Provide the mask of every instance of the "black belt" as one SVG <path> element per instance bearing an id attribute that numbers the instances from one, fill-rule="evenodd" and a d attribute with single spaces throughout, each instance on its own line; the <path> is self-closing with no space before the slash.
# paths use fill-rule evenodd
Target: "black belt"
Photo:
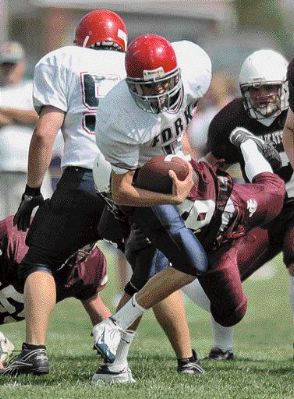
<path id="1" fill-rule="evenodd" d="M 92 169 L 84 168 L 85 167 L 73 166 L 68 166 L 63 170 L 73 170 L 77 171 L 92 172 Z"/>

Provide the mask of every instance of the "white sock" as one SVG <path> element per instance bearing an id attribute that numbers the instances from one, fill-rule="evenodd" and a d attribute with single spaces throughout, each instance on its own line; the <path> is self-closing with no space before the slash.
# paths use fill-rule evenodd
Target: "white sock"
<path id="1" fill-rule="evenodd" d="M 122 333 L 121 339 L 116 353 L 116 357 L 114 362 L 112 363 L 107 363 L 108 367 L 110 371 L 119 372 L 126 368 L 128 365 L 128 361 L 127 359 L 129 350 L 132 342 L 135 335 L 135 331 L 131 331 L 129 330 Z"/>
<path id="2" fill-rule="evenodd" d="M 294 319 L 294 276 L 290 275 L 289 293 L 290 295 L 290 304 L 293 316 L 293 321 Z"/>
<path id="3" fill-rule="evenodd" d="M 232 327 L 224 327 L 219 324 L 214 320 L 212 316 L 211 317 L 211 326 L 213 338 L 213 346 L 219 348 L 223 351 L 233 350 L 233 340 L 234 328 Z"/>
<path id="4" fill-rule="evenodd" d="M 203 309 L 209 312 L 210 312 L 210 302 L 202 287 L 197 279 L 195 279 L 190 283 L 183 287 L 182 290 L 184 293 L 190 300 Z"/>
<path id="5" fill-rule="evenodd" d="M 128 327 L 132 325 L 134 321 L 142 315 L 146 309 L 139 305 L 136 300 L 136 294 L 134 294 L 132 298 L 119 310 L 115 313 L 112 317 L 122 329 L 126 330 Z"/>
<path id="6" fill-rule="evenodd" d="M 246 175 L 251 183 L 255 176 L 261 173 L 266 172 L 273 172 L 270 164 L 269 163 L 260 152 L 256 144 L 253 140 L 249 139 L 240 145 L 240 147 L 245 163 L 245 171 Z"/>

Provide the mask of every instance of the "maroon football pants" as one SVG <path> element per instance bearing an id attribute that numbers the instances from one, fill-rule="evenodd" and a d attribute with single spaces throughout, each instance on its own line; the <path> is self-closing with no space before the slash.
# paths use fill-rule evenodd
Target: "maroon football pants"
<path id="1" fill-rule="evenodd" d="M 211 312 L 215 320 L 220 324 L 224 326 L 231 326 L 237 323 L 244 317 L 247 307 L 247 299 L 243 291 L 241 282 L 250 275 L 266 261 L 269 256 L 274 256 L 277 252 L 269 249 L 269 230 L 260 228 L 251 230 L 247 235 L 222 245 L 221 247 L 209 254 L 209 271 L 204 275 L 199 277 L 199 281 L 211 302 Z M 238 218 L 239 226 L 243 226 L 245 230 L 268 223 L 278 216 L 282 209 L 285 191 L 284 184 L 282 180 L 276 175 L 268 173 L 259 174 L 255 179 L 254 184 L 234 185 L 234 203 L 238 210 Z"/>

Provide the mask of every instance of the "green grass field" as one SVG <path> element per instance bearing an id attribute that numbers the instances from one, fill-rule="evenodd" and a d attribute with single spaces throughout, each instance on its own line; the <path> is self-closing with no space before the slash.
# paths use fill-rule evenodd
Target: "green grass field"
<path id="1" fill-rule="evenodd" d="M 81 305 L 76 300 L 67 300 L 57 306 L 52 317 L 48 337 L 48 351 L 50 359 L 50 374 L 43 377 L 24 376 L 16 378 L 6 378 L 0 381 L 0 399 L 35 399 L 44 398 L 61 399 L 126 398 L 130 399 L 147 398 L 189 398 L 197 399 L 206 398 L 213 399 L 242 398 L 279 399 L 294 398 L 293 328 L 288 297 L 288 276 L 280 258 L 276 258 L 277 273 L 272 279 L 257 281 L 250 280 L 244 285 L 249 298 L 249 308 L 246 316 L 235 331 L 235 353 L 238 357 L 235 361 L 218 363 L 206 360 L 202 362 L 206 372 L 203 376 L 181 376 L 176 373 L 176 363 L 174 354 L 164 334 L 157 324 L 150 310 L 145 316 L 131 350 L 129 362 L 138 383 L 132 385 L 106 386 L 91 386 L 89 381 L 101 359 L 91 349 L 92 343 L 90 322 Z M 209 315 L 188 301 L 187 312 L 194 346 L 200 358 L 206 357 L 211 345 Z M 24 335 L 24 322 L 3 326 L 2 331 L 20 348 Z M 103 298 L 110 302 L 114 291 L 112 257 L 108 255 L 110 282 L 103 294 Z"/>

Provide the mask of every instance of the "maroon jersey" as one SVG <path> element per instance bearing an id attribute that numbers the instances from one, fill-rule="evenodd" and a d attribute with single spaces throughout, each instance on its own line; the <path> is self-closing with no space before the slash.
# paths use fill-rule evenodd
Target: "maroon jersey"
<path id="1" fill-rule="evenodd" d="M 230 142 L 229 137 L 232 131 L 237 127 L 241 127 L 245 128 L 258 137 L 267 142 L 271 142 L 279 153 L 282 161 L 282 166 L 278 172 L 279 176 L 287 183 L 287 192 L 289 197 L 294 196 L 294 180 L 293 171 L 288 158 L 284 150 L 282 139 L 283 129 L 287 113 L 287 110 L 283 111 L 280 115 L 275 118 L 269 126 L 264 125 L 261 121 L 251 118 L 246 111 L 244 107 L 242 98 L 236 98 L 224 107 L 212 120 L 209 128 L 207 145 L 208 151 L 218 158 L 224 159 L 229 163 L 240 163 L 241 167 L 244 168 L 244 161 L 242 155 L 238 149 Z"/>
<path id="2" fill-rule="evenodd" d="M 229 174 L 219 168 L 217 163 L 213 166 L 201 161 L 197 162 L 192 160 L 191 163 L 193 168 L 197 175 L 198 179 L 190 193 L 189 198 L 181 205 L 178 208 L 185 222 L 186 226 L 196 232 L 198 238 L 206 250 L 215 249 L 221 244 L 229 240 L 234 239 L 243 235 L 250 229 L 258 225 L 263 225 L 274 219 L 281 212 L 283 203 L 285 186 L 283 180 L 273 173 L 262 173 L 255 177 L 252 184 L 248 183 L 242 184 L 232 184 L 232 180 Z"/>
<path id="3" fill-rule="evenodd" d="M 22 260 L 27 251 L 27 247 L 25 243 L 26 233 L 19 231 L 13 225 L 13 217 L 10 216 L 0 222 L 0 324 L 16 321 L 24 319 L 23 283 L 18 280 L 17 273 L 19 264 Z M 92 244 L 85 247 L 79 250 L 70 257 L 54 274 L 57 291 L 57 302 L 69 297 L 74 297 L 81 300 L 89 299 L 103 289 L 107 281 L 105 257 L 96 245 Z"/>
<path id="4" fill-rule="evenodd" d="M 290 63 L 289 63 L 288 67 L 287 76 L 289 87 L 289 106 L 294 113 L 294 57 Z"/>

